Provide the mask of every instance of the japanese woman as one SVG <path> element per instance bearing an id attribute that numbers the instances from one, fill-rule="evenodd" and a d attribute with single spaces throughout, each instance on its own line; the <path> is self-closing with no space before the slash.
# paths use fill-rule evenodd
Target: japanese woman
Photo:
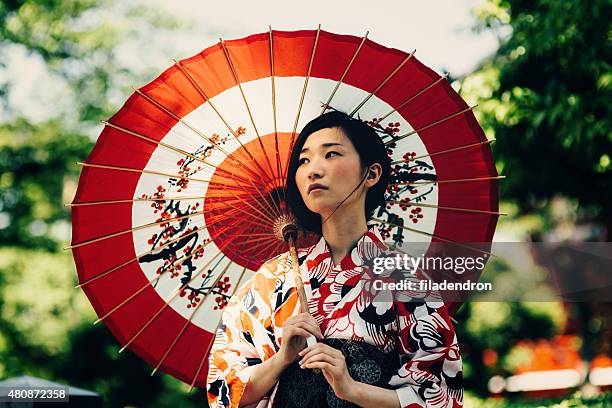
<path id="1" fill-rule="evenodd" d="M 317 117 L 307 124 L 299 135 L 292 150 L 287 175 L 287 201 L 300 226 L 321 236 L 313 246 L 298 249 L 298 258 L 310 313 L 301 313 L 292 273 L 291 257 L 287 251 L 265 262 L 255 274 L 232 298 L 226 307 L 209 359 L 207 394 L 210 407 L 351 407 L 461 407 L 463 402 L 462 363 L 456 336 L 444 303 L 434 300 L 377 302 L 363 276 L 368 273 L 368 261 L 388 252 L 378 225 L 369 222 L 376 208 L 385 205 L 384 196 L 389 181 L 390 163 L 384 143 L 372 127 L 339 111 L 332 111 Z M 308 347 L 306 339 L 313 335 L 318 341 Z"/>

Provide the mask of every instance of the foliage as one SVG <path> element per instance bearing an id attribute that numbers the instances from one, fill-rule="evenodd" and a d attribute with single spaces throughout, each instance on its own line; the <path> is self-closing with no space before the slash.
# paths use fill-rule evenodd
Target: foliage
<path id="1" fill-rule="evenodd" d="M 482 400 L 470 395 L 466 395 L 465 404 L 467 406 L 477 408 L 525 408 L 529 407 L 548 408 L 604 408 L 609 406 L 612 402 L 612 391 L 593 398 L 582 397 L 579 392 L 567 399 L 527 400 L 514 400 L 500 399 L 496 400 L 492 399 Z"/>
<path id="2" fill-rule="evenodd" d="M 24 375 L 32 375 L 101 392 L 108 406 L 144 405 L 176 406 L 177 402 L 186 407 L 201 405 L 204 398 L 200 391 L 187 395 L 187 386 L 167 375 L 149 376 L 151 367 L 129 351 L 118 355 L 119 344 L 103 325 L 92 326 L 95 315 L 83 292 L 75 288 L 76 273 L 71 253 L 59 250 L 70 238 L 70 214 L 63 204 L 72 200 L 80 169 L 74 163 L 86 158 L 92 147 L 92 124 L 111 115 L 130 91 L 126 84 L 142 82 L 142 72 L 128 69 L 120 60 L 118 49 L 128 40 L 137 42 L 139 36 L 146 37 L 150 28 L 160 30 L 176 28 L 175 21 L 148 8 L 99 0 L 62 1 L 58 0 L 31 0 L 27 1 L 0 1 L 0 72 L 16 49 L 25 49 L 31 57 L 42 61 L 51 79 L 60 83 L 66 100 L 58 101 L 55 113 L 42 121 L 33 120 L 9 104 L 12 87 L 18 78 L 2 76 L 0 87 L 4 122 L 0 124 L 0 378 Z M 35 84 L 41 93 L 47 84 Z M 68 111 L 61 110 L 59 105 L 67 105 Z"/>
<path id="3" fill-rule="evenodd" d="M 479 104 L 478 114 L 490 137 L 495 137 L 494 153 L 499 171 L 509 177 L 500 184 L 502 197 L 517 204 L 525 214 L 544 208 L 550 199 L 559 194 L 579 202 L 582 215 L 609 222 L 612 218 L 612 211 L 607 203 L 611 201 L 610 178 L 612 145 L 610 92 L 612 88 L 612 68 L 611 25 L 612 3 L 606 0 L 583 2 L 548 0 L 489 0 L 474 11 L 481 30 L 494 30 L 500 38 L 500 46 L 497 53 L 460 84 L 462 94 L 477 100 Z"/>
<path id="4" fill-rule="evenodd" d="M 43 124 L 34 125 L 22 119 L 0 126 L 0 210 L 7 219 L 5 227 L 0 230 L 0 245 L 15 245 L 31 248 L 41 248 L 53 251 L 58 249 L 58 241 L 64 241 L 68 238 L 70 216 L 68 212 L 62 204 L 71 200 L 71 189 L 76 183 L 78 172 L 74 162 L 84 159 L 94 144 L 88 137 L 70 132 L 62 132 L 62 124 L 57 119 Z"/>
<path id="5" fill-rule="evenodd" d="M 128 39 L 146 44 L 151 29 L 161 32 L 178 28 L 178 21 L 140 3 L 97 0 L 2 0 L 0 4 L 0 61 L 4 62 L 15 47 L 24 48 L 30 55 L 40 57 L 55 80 L 63 80 L 67 94 L 63 97 L 71 99 L 70 107 L 74 109 L 70 116 L 61 118 L 64 124 L 82 128 L 85 122 L 96 122 L 107 117 L 118 108 L 111 101 L 118 103 L 125 98 L 126 94 L 142 73 L 131 70 L 121 61 L 120 46 Z M 3 91 L 0 95 L 9 96 L 11 79 L 0 86 Z M 45 89 L 45 84 L 37 84 L 39 89 Z M 10 106 L 5 103 L 5 108 L 10 110 Z M 16 117 L 20 117 L 20 112 L 15 112 Z"/>
<path id="6" fill-rule="evenodd" d="M 75 289 L 76 275 L 73 262 L 69 253 L 50 253 L 46 251 L 15 248 L 0 248 L 0 378 L 27 375 L 45 378 L 96 391 L 103 395 L 107 406 L 148 405 L 175 407 L 177 401 L 181 401 L 180 405 L 188 407 L 201 405 L 204 397 L 201 392 L 187 393 L 188 386 L 169 376 L 161 374 L 150 377 L 151 367 L 132 352 L 117 353 L 120 346 L 103 324 L 92 326 L 95 315 L 84 294 L 80 289 Z"/>

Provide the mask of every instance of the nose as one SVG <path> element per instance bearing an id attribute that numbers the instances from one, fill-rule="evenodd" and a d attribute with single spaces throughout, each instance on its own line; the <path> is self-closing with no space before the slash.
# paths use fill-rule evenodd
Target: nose
<path id="1" fill-rule="evenodd" d="M 321 167 L 318 163 L 318 160 L 314 160 L 311 164 L 308 169 L 308 177 L 310 181 L 321 178 L 323 175 L 323 171 Z"/>

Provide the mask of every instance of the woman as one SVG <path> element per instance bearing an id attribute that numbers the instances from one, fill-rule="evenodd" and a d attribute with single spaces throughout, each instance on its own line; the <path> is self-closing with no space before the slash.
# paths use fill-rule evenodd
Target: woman
<path id="1" fill-rule="evenodd" d="M 367 224 L 374 210 L 383 203 L 389 176 L 389 159 L 383 142 L 370 126 L 339 111 L 332 111 L 316 118 L 306 125 L 297 139 L 291 154 L 287 180 L 287 200 L 302 228 L 323 235 L 316 244 L 298 251 L 302 275 L 311 313 L 300 313 L 288 252 L 267 261 L 230 301 L 224 312 L 223 319 L 210 355 L 207 388 L 210 407 L 334 406 L 393 407 L 462 407 L 463 393 L 461 359 L 454 330 L 443 303 L 430 301 L 373 303 L 373 297 L 364 285 L 363 277 L 367 262 L 387 250 L 377 226 Z M 383 351 L 377 365 L 363 365 L 365 360 L 351 353 L 354 348 Z M 319 341 L 306 348 L 306 337 L 315 336 Z M 389 363 L 388 356 L 394 356 L 395 365 Z M 357 364 L 347 368 L 348 359 Z M 319 369 L 322 373 L 316 375 L 311 369 Z M 391 367 L 392 373 L 384 377 Z"/>

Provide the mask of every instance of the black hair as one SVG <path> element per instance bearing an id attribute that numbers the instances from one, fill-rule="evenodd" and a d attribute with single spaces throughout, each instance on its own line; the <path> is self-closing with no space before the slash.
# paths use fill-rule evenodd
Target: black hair
<path id="1" fill-rule="evenodd" d="M 301 226 L 304 230 L 322 234 L 322 221 L 320 215 L 309 210 L 305 204 L 297 187 L 295 179 L 296 172 L 299 166 L 299 156 L 307 138 L 313 133 L 319 130 L 329 128 L 340 128 L 352 143 L 359 156 L 362 170 L 377 162 L 382 168 L 381 176 L 377 183 L 369 189 L 366 195 L 365 206 L 366 221 L 370 220 L 374 211 L 377 207 L 385 205 L 385 193 L 389 182 L 390 166 L 390 160 L 384 143 L 381 138 L 373 128 L 359 119 L 353 118 L 341 111 L 333 110 L 317 117 L 310 121 L 301 131 L 292 149 L 287 172 L 286 191 L 287 204 Z M 351 194 L 359 187 L 360 183 L 355 188 Z"/>

